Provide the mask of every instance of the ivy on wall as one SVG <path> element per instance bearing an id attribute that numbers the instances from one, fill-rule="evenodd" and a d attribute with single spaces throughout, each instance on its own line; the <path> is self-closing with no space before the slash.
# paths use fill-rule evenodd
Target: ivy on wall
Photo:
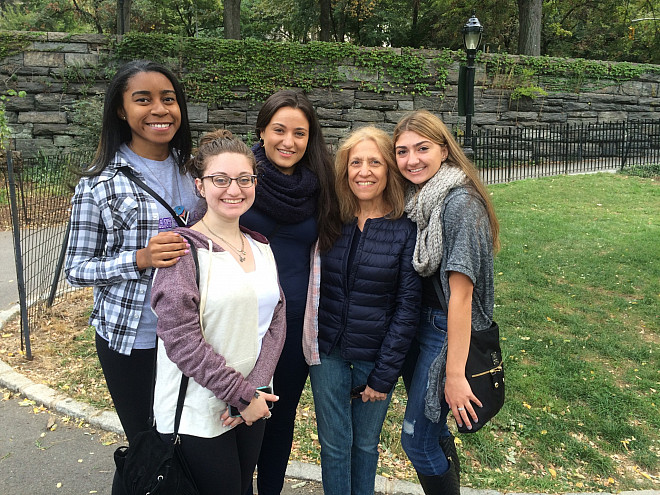
<path id="1" fill-rule="evenodd" d="M 122 61 L 143 58 L 164 63 L 179 74 L 191 100 L 213 103 L 221 103 L 236 100 L 262 100 L 274 91 L 286 87 L 299 87 L 305 89 L 340 89 L 349 81 L 365 91 L 381 92 L 385 90 L 402 94 L 443 95 L 450 69 L 466 59 L 464 53 L 447 50 L 431 50 L 376 48 L 365 48 L 346 43 L 313 42 L 305 44 L 248 40 L 227 40 L 216 38 L 188 38 L 163 34 L 130 33 L 111 43 L 109 60 L 104 59 L 97 67 L 68 67 L 58 73 L 66 88 L 69 83 L 83 83 L 90 87 L 98 80 L 108 80 Z M 486 84 L 522 95 L 542 96 L 547 92 L 584 92 L 634 79 L 645 73 L 660 74 L 660 66 L 629 63 L 479 53 L 478 61 L 486 68 Z M 0 33 L 0 59 L 23 51 L 43 33 L 29 33 Z"/>
<path id="2" fill-rule="evenodd" d="M 623 62 L 613 62 L 579 59 L 571 59 L 542 56 L 518 56 L 506 54 L 495 54 L 485 55 L 481 54 L 480 61 L 486 64 L 486 73 L 493 78 L 494 85 L 511 89 L 534 87 L 548 91 L 569 92 L 579 93 L 584 91 L 598 89 L 638 78 L 644 74 L 660 74 L 660 66 L 648 64 L 638 64 Z"/>
<path id="3" fill-rule="evenodd" d="M 259 100 L 284 87 L 298 87 L 308 90 L 315 88 L 337 89 L 348 79 L 357 80 L 363 90 L 380 92 L 385 89 L 406 94 L 423 93 L 444 89 L 448 72 L 447 63 L 453 61 L 451 55 L 439 56 L 429 62 L 418 49 L 367 49 L 345 43 L 333 43 L 313 42 L 306 44 L 249 40 L 228 40 L 213 38 L 183 38 L 171 35 L 132 33 L 126 36 L 113 48 L 113 57 L 118 61 L 144 58 L 160 62 L 179 70 L 187 92 L 195 101 L 216 102 L 239 99 Z"/>
<path id="4" fill-rule="evenodd" d="M 18 34 L 15 32 L 0 32 L 0 59 L 3 59 L 7 57 L 21 52 L 30 44 L 35 37 L 35 35 L 30 33 L 22 33 Z"/>

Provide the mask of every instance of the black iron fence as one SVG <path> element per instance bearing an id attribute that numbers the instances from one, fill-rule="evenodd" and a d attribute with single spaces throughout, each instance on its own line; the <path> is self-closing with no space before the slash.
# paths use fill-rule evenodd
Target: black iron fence
<path id="1" fill-rule="evenodd" d="M 90 162 L 91 156 L 83 153 L 40 156 L 23 160 L 20 155 L 9 152 L 2 170 L 4 177 L 5 188 L 0 195 L 0 206 L 5 229 L 10 227 L 12 232 L 21 318 L 21 349 L 25 351 L 26 357 L 31 360 L 30 324 L 45 305 L 51 305 L 55 297 L 67 293 L 66 283 L 61 278 L 61 270 L 68 231 L 72 185 L 76 179 L 71 171 L 71 167 Z"/>
<path id="2" fill-rule="evenodd" d="M 537 127 L 484 130 L 474 136 L 474 160 L 481 173 L 483 182 L 493 184 L 529 178 L 565 174 L 585 173 L 609 170 L 620 170 L 631 165 L 660 163 L 660 121 L 633 121 L 600 124 L 560 125 Z"/>
<path id="3" fill-rule="evenodd" d="M 19 298 L 21 310 L 22 342 L 25 346 L 26 357 L 31 358 L 30 339 L 30 322 L 43 306 L 52 304 L 54 296 L 67 293 L 68 288 L 61 275 L 64 252 L 68 237 L 68 224 L 72 183 L 76 179 L 70 171 L 70 167 L 88 163 L 92 157 L 85 154 L 46 156 L 23 160 L 10 153 L 6 164 L 2 169 L 5 179 L 5 191 L 0 191 L 0 212 L 4 212 L 5 228 L 11 228 L 13 233 Z M 475 134 L 473 140 L 475 165 L 480 169 L 484 183 L 492 184 L 545 176 L 603 171 L 613 171 L 637 164 L 660 164 L 660 121 L 576 125 L 562 125 L 489 131 L 484 130 Z"/>

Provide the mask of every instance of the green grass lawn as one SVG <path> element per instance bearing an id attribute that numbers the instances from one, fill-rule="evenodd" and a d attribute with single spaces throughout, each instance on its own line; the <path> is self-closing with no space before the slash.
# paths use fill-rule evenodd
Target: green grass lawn
<path id="1" fill-rule="evenodd" d="M 490 187 L 501 226 L 502 249 L 496 258 L 496 319 L 501 327 L 508 401 L 499 415 L 478 433 L 459 435 L 464 485 L 518 492 L 610 491 L 658 487 L 660 459 L 660 226 L 660 184 L 656 181 L 620 175 L 600 174 L 527 180 Z M 408 478 L 411 474 L 398 440 L 406 398 L 400 385 L 383 431 L 380 473 Z M 319 441 L 314 441 L 311 394 L 305 393 L 305 414 L 299 415 L 301 457 L 316 459 Z"/>
<path id="2" fill-rule="evenodd" d="M 464 486 L 514 492 L 594 492 L 660 488 L 660 202 L 660 185 L 658 181 L 608 173 L 527 180 L 490 187 L 501 225 L 502 249 L 496 258 L 496 319 L 501 327 L 508 400 L 500 414 L 477 434 L 458 435 Z M 81 400 L 108 405 L 108 393 L 102 393 L 103 381 L 93 350 L 93 332 L 82 332 L 72 342 L 76 349 L 62 350 L 60 368 L 71 374 L 52 384 Z M 415 480 L 414 472 L 400 446 L 399 436 L 406 399 L 402 384 L 398 385 L 383 429 L 379 473 L 392 477 Z M 293 458 L 313 462 L 320 462 L 311 392 L 307 386 L 299 408 Z M 32 348 L 36 356 L 44 349 Z"/>

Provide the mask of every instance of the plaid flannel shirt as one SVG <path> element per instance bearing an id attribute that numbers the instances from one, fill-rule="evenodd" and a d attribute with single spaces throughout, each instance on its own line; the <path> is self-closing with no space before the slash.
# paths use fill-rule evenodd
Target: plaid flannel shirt
<path id="1" fill-rule="evenodd" d="M 72 201 L 71 224 L 70 235 L 66 253 L 65 270 L 67 280 L 71 285 L 79 287 L 94 286 L 94 306 L 89 320 L 99 334 L 108 340 L 110 348 L 122 354 L 129 355 L 134 343 L 146 293 L 152 276 L 152 268 L 138 270 L 136 259 L 136 250 L 146 247 L 150 238 L 158 234 L 159 215 L 155 200 L 138 186 L 119 172 L 118 168 L 130 164 L 117 155 L 99 175 L 82 178 L 76 188 Z M 141 173 L 133 169 L 136 176 L 144 179 Z"/>

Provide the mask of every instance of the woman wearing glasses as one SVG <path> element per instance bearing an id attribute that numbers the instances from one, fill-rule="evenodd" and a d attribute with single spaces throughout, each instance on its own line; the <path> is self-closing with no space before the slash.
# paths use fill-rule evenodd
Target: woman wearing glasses
<path id="1" fill-rule="evenodd" d="M 196 282 L 193 256 L 182 257 L 176 265 L 158 270 L 154 277 L 151 302 L 158 319 L 158 363 L 154 408 L 158 431 L 165 436 L 172 433 L 178 390 L 182 372 L 190 377 L 179 430 L 182 450 L 201 494 L 217 494 L 219 487 L 227 495 L 242 495 L 250 484 L 259 453 L 266 421 L 271 416 L 267 402 L 275 402 L 279 397 L 261 390 L 270 384 L 285 338 L 284 296 L 280 288 L 274 258 L 266 237 L 239 226 L 239 219 L 251 206 L 255 200 L 256 166 L 254 156 L 242 141 L 233 138 L 230 132 L 222 130 L 203 136 L 196 156 L 188 165 L 200 195 L 207 200 L 208 210 L 201 220 L 190 228 L 174 229 L 198 248 L 199 287 Z"/>

